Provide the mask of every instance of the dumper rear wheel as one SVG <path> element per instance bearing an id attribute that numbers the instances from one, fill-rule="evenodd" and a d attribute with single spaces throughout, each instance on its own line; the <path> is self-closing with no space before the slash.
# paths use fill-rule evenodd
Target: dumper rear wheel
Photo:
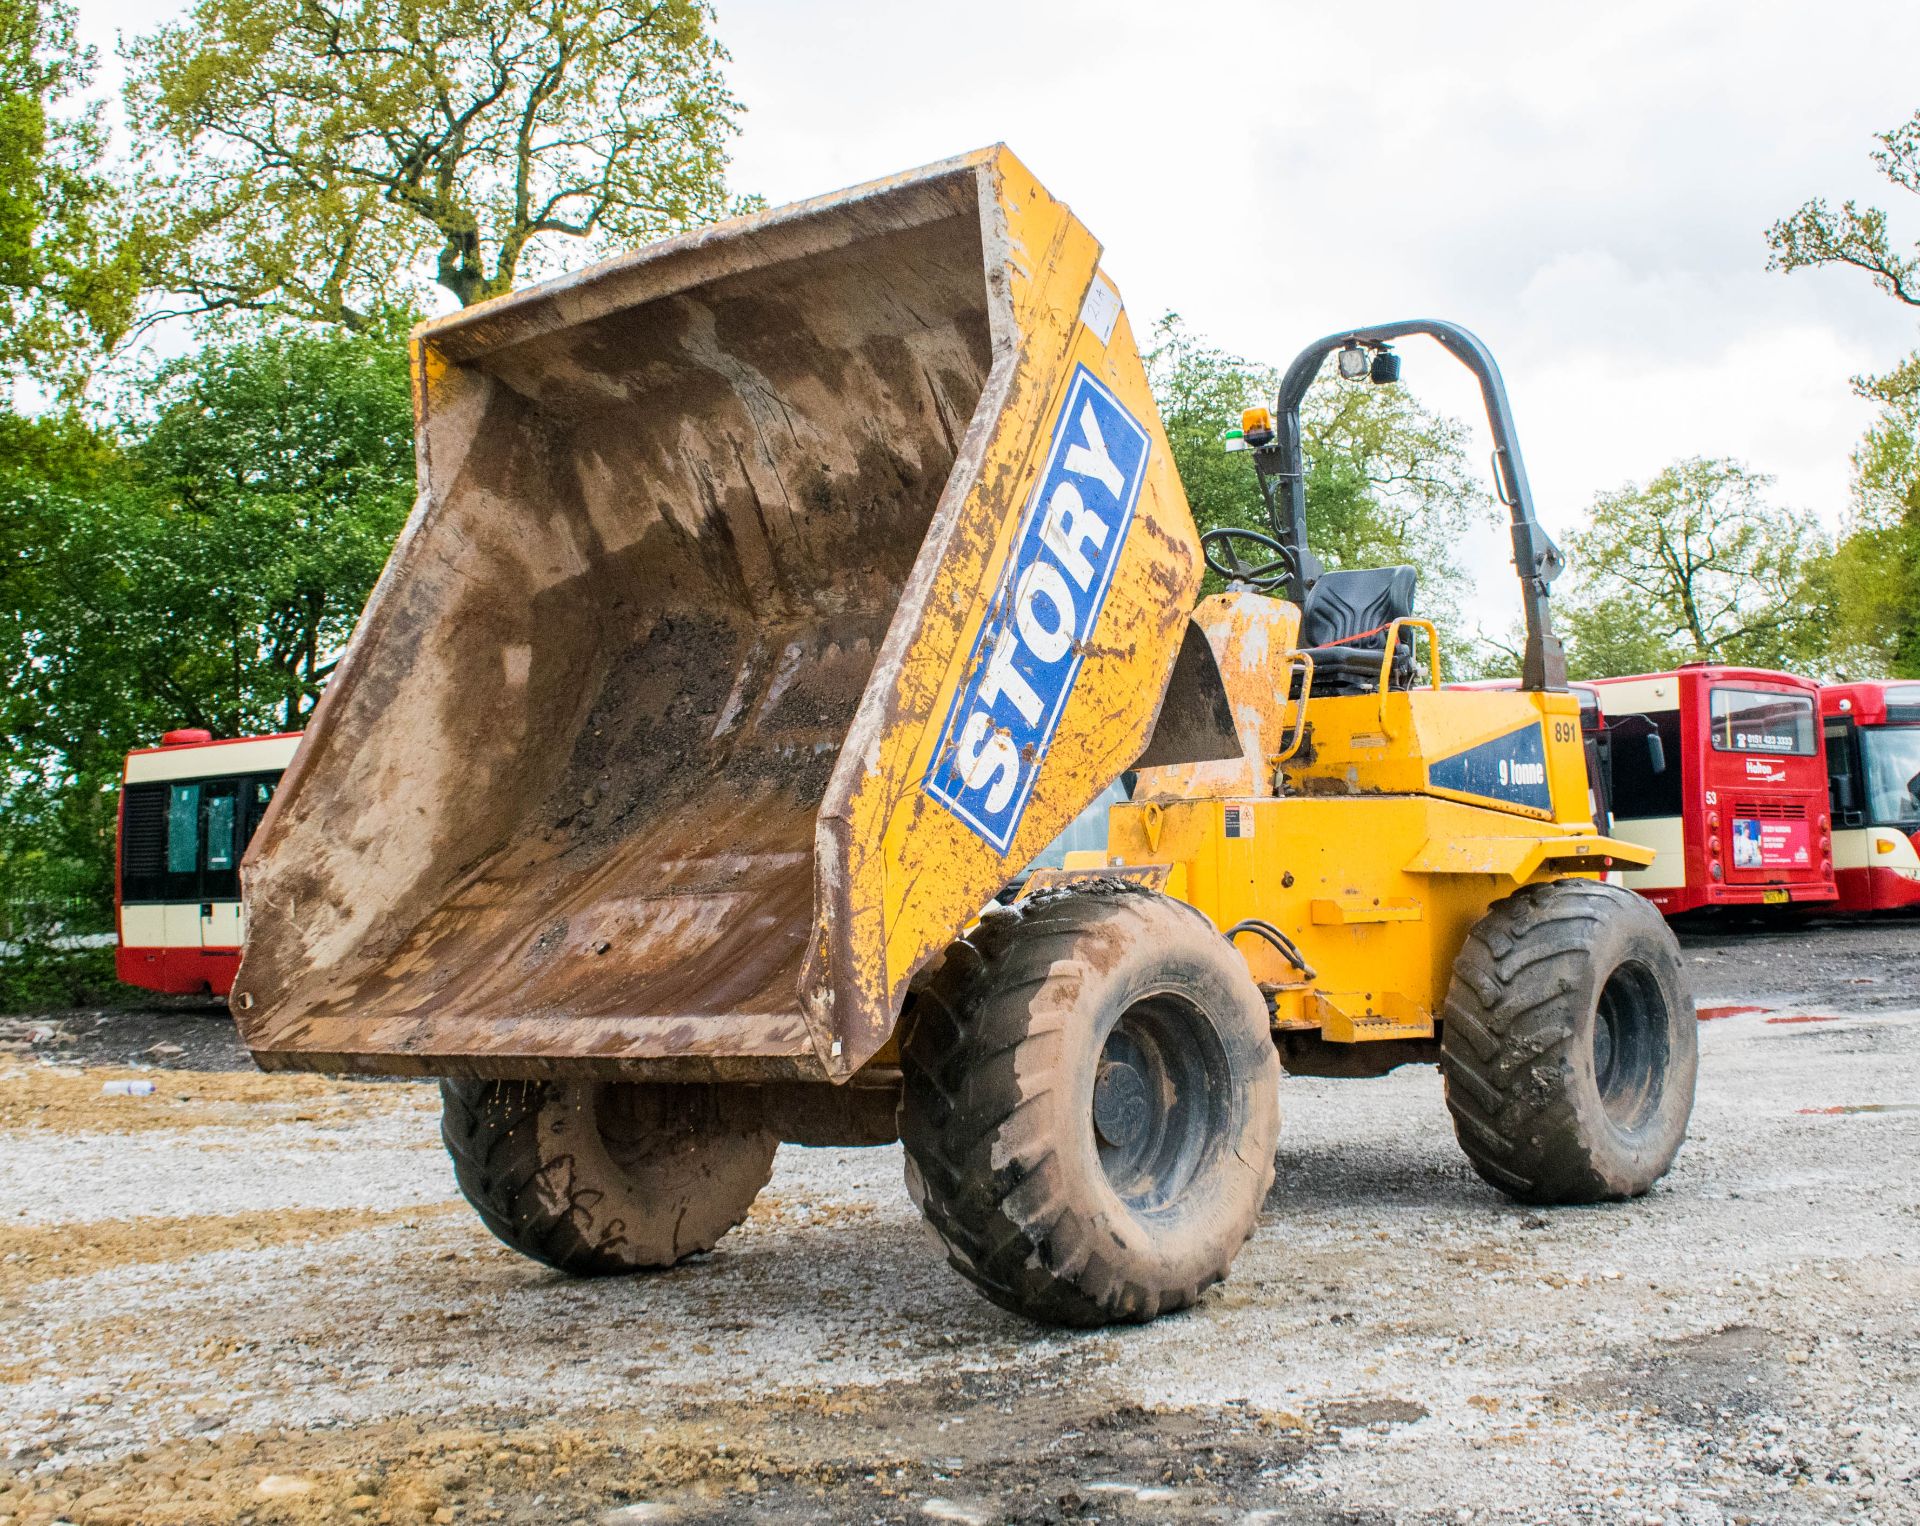
<path id="1" fill-rule="evenodd" d="M 1078 1326 L 1144 1321 L 1187 1305 L 1223 1276 L 1253 1229 L 1274 1175 L 1278 1125 L 1278 1066 L 1263 1001 L 1243 961 L 1199 913 L 1164 897 L 1108 882 L 1095 889 L 1045 896 L 986 918 L 974 933 L 951 948 L 939 973 L 916 1001 L 903 1039 L 901 1125 L 910 1190 L 956 1268 L 996 1304 L 1039 1321 Z"/>
<path id="2" fill-rule="evenodd" d="M 1697 1020 L 1685 993 L 1677 941 L 1651 903 L 1623 888 L 1586 879 L 1531 885 L 1495 905 L 1473 929 L 1457 959 L 1444 1014 L 1442 1057 L 1446 1096 L 1459 1141 L 1480 1176 L 1518 1201 L 1539 1204 L 1587 1203 L 1640 1196 L 1667 1172 L 1687 1133 L 1697 1070 Z"/>
<path id="3" fill-rule="evenodd" d="M 728 1088 L 698 1085 L 442 1080 L 443 1136 L 460 1188 L 490 1230 L 511 1248 L 562 1271 L 585 1276 L 617 1275 L 666 1266 L 708 1249 L 743 1219 L 769 1177 L 778 1139 L 764 1131 L 752 1110 L 731 1106 Z"/>

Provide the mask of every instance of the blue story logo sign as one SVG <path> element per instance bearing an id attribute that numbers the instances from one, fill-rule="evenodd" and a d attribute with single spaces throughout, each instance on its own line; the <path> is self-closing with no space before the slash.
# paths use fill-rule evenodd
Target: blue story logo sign
<path id="1" fill-rule="evenodd" d="M 926 790 L 1003 855 L 1011 845 L 1083 660 L 1084 647 L 1100 615 L 1140 493 L 1149 451 L 1149 434 L 1085 366 L 1079 366 L 1069 382 L 1035 493 L 1028 506 L 1005 572 L 969 656 L 966 674 L 949 711 L 926 776 Z"/>

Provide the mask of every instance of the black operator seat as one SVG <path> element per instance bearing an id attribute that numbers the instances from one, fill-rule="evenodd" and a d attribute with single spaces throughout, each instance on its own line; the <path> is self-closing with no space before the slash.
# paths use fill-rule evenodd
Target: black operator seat
<path id="1" fill-rule="evenodd" d="M 1325 572 L 1309 591 L 1302 612 L 1299 641 L 1314 661 L 1313 695 L 1369 694 L 1377 689 L 1389 623 L 1412 615 L 1417 579 L 1416 568 L 1403 566 Z M 1414 650 L 1409 632 L 1401 631 L 1389 680 L 1391 690 L 1412 687 Z"/>

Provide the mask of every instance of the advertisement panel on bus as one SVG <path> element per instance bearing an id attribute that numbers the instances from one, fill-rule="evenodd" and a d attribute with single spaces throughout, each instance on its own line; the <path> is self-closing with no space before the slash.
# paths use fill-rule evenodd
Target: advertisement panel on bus
<path id="1" fill-rule="evenodd" d="M 124 766 L 118 823 L 116 877 L 117 977 L 124 982 L 164 993 L 225 996 L 231 988 L 244 937 L 238 877 L 241 858 L 299 741 L 299 733 L 218 740 L 202 729 L 168 732 L 159 747 L 129 752 Z"/>
<path id="2" fill-rule="evenodd" d="M 1849 912 L 1879 911 L 1920 905 L 1920 682 L 1868 681 L 1822 686 L 1820 696 L 1833 825 L 1834 859 L 1839 908 Z"/>
<path id="3" fill-rule="evenodd" d="M 1778 671 L 1699 664 L 1668 672 L 1590 681 L 1607 716 L 1615 834 L 1656 849 L 1657 858 L 1647 869 L 1628 872 L 1624 881 L 1671 915 L 1717 907 L 1832 905 L 1836 895 L 1824 741 L 1818 714 L 1818 686 L 1809 680 Z"/>

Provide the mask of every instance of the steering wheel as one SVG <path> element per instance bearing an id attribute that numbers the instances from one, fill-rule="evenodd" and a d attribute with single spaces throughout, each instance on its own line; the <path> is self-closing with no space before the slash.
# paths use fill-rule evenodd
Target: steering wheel
<path id="1" fill-rule="evenodd" d="M 1239 527 L 1223 527 L 1206 531 L 1200 539 L 1206 566 L 1228 581 L 1266 592 L 1278 587 L 1294 573 L 1295 561 L 1292 552 L 1276 538 L 1263 532 Z M 1254 561 L 1242 557 L 1234 542 L 1246 542 L 1269 554 L 1264 560 Z"/>

